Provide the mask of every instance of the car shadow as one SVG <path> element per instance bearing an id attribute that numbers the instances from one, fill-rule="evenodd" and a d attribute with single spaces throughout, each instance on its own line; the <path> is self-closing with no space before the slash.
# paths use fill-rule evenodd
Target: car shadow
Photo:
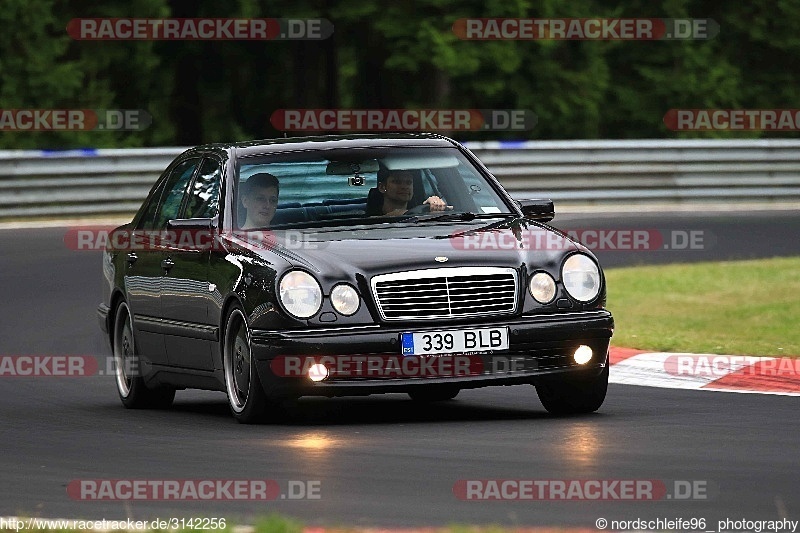
<path id="1" fill-rule="evenodd" d="M 358 424 L 382 424 L 480 421 L 557 419 L 545 411 L 538 403 L 535 392 L 531 391 L 531 408 L 522 408 L 506 405 L 493 405 L 488 397 L 484 404 L 478 399 L 457 399 L 440 402 L 425 403 L 412 400 L 404 395 L 376 395 L 368 397 L 324 398 L 309 397 L 290 402 L 281 402 L 280 411 L 270 425 L 299 426 L 328 426 Z M 190 400 L 185 402 L 177 398 L 170 411 L 175 413 L 194 414 L 206 418 L 223 418 L 233 421 L 226 401 Z M 596 413 L 581 417 L 599 416 Z"/>

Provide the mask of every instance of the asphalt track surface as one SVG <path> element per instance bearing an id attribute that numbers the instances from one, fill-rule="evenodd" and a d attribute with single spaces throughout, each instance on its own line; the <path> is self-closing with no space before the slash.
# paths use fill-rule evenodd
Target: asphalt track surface
<path id="1" fill-rule="evenodd" d="M 455 401 L 420 407 L 402 395 L 302 400 L 288 422 L 270 426 L 242 426 L 231 418 L 223 393 L 180 391 L 169 411 L 129 411 L 120 405 L 111 376 L 86 377 L 0 378 L 0 516 L 14 515 L 100 519 L 223 516 L 243 524 L 274 511 L 302 519 L 307 524 L 405 527 L 456 523 L 595 527 L 595 520 L 706 518 L 708 531 L 716 531 L 717 521 L 725 518 L 759 520 L 799 517 L 800 511 L 800 467 L 796 456 L 800 435 L 797 398 L 752 394 L 716 393 L 611 385 L 606 402 L 597 414 L 559 419 L 547 415 L 530 385 L 463 391 Z M 89 355 L 104 357 L 110 352 L 96 325 L 95 310 L 100 298 L 99 253 L 70 251 L 63 244 L 64 229 L 0 230 L 0 355 Z M 800 214 L 794 212 L 713 215 L 653 214 L 638 216 L 585 215 L 556 218 L 555 225 L 563 228 L 701 230 L 714 237 L 713 246 L 694 251 L 597 251 L 604 266 L 800 255 Z M 66 485 L 74 479 L 271 479 L 287 494 L 289 481 L 320 481 L 320 500 L 169 502 L 76 501 L 67 496 Z M 705 488 L 707 499 L 643 501 L 462 501 L 452 491 L 458 479 L 658 480 L 676 497 L 674 481 L 689 481 Z"/>

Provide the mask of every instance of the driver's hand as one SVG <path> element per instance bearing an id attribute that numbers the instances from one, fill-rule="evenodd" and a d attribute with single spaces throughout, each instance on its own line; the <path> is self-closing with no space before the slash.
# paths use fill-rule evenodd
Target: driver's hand
<path id="1" fill-rule="evenodd" d="M 431 212 L 436 211 L 442 211 L 453 208 L 453 206 L 448 206 L 440 197 L 436 196 L 431 196 L 422 203 L 425 204 L 429 204 Z"/>

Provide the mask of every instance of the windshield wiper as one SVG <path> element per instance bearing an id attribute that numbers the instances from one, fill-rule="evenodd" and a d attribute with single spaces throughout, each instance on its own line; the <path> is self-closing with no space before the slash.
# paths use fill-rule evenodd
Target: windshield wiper
<path id="1" fill-rule="evenodd" d="M 394 215 L 370 216 L 356 215 L 349 218 L 333 218 L 294 222 L 275 225 L 270 228 L 275 230 L 294 229 L 330 228 L 334 230 L 339 227 L 356 226 L 362 225 L 367 226 L 395 222 L 406 222 L 415 220 L 414 215 Z"/>
<path id="2" fill-rule="evenodd" d="M 418 215 L 416 218 L 417 221 L 469 221 L 477 219 L 489 219 L 500 218 L 517 217 L 518 215 L 514 213 L 485 213 L 463 212 L 456 213 L 450 213 Z"/>

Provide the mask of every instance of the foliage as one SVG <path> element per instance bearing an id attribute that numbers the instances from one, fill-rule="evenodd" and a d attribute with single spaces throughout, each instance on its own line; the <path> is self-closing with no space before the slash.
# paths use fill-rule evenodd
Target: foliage
<path id="1" fill-rule="evenodd" d="M 0 132 L 0 148 L 58 148 L 180 145 L 280 136 L 269 120 L 274 110 L 289 108 L 404 108 L 527 109 L 537 113 L 538 125 L 531 131 L 458 133 L 461 139 L 536 139 L 789 136 L 797 133 L 761 132 L 674 133 L 663 124 L 663 115 L 672 108 L 800 108 L 797 70 L 790 67 L 800 51 L 800 34 L 793 28 L 800 19 L 800 0 L 737 3 L 702 0 L 571 0 L 419 0 L 411 1 L 349 0 L 235 0 L 222 4 L 208 0 L 98 0 L 90 7 L 80 0 L 5 0 L 0 21 L 9 30 L 0 35 L 0 109 L 145 109 L 154 117 L 151 127 L 137 132 Z M 334 36 L 323 41 L 76 41 L 64 30 L 71 19 L 83 17 L 265 17 L 326 18 L 335 25 Z M 452 30 L 455 20 L 471 17 L 631 17 L 712 18 L 720 24 L 720 35 L 709 40 L 606 41 L 524 40 L 467 41 L 459 39 Z"/>

